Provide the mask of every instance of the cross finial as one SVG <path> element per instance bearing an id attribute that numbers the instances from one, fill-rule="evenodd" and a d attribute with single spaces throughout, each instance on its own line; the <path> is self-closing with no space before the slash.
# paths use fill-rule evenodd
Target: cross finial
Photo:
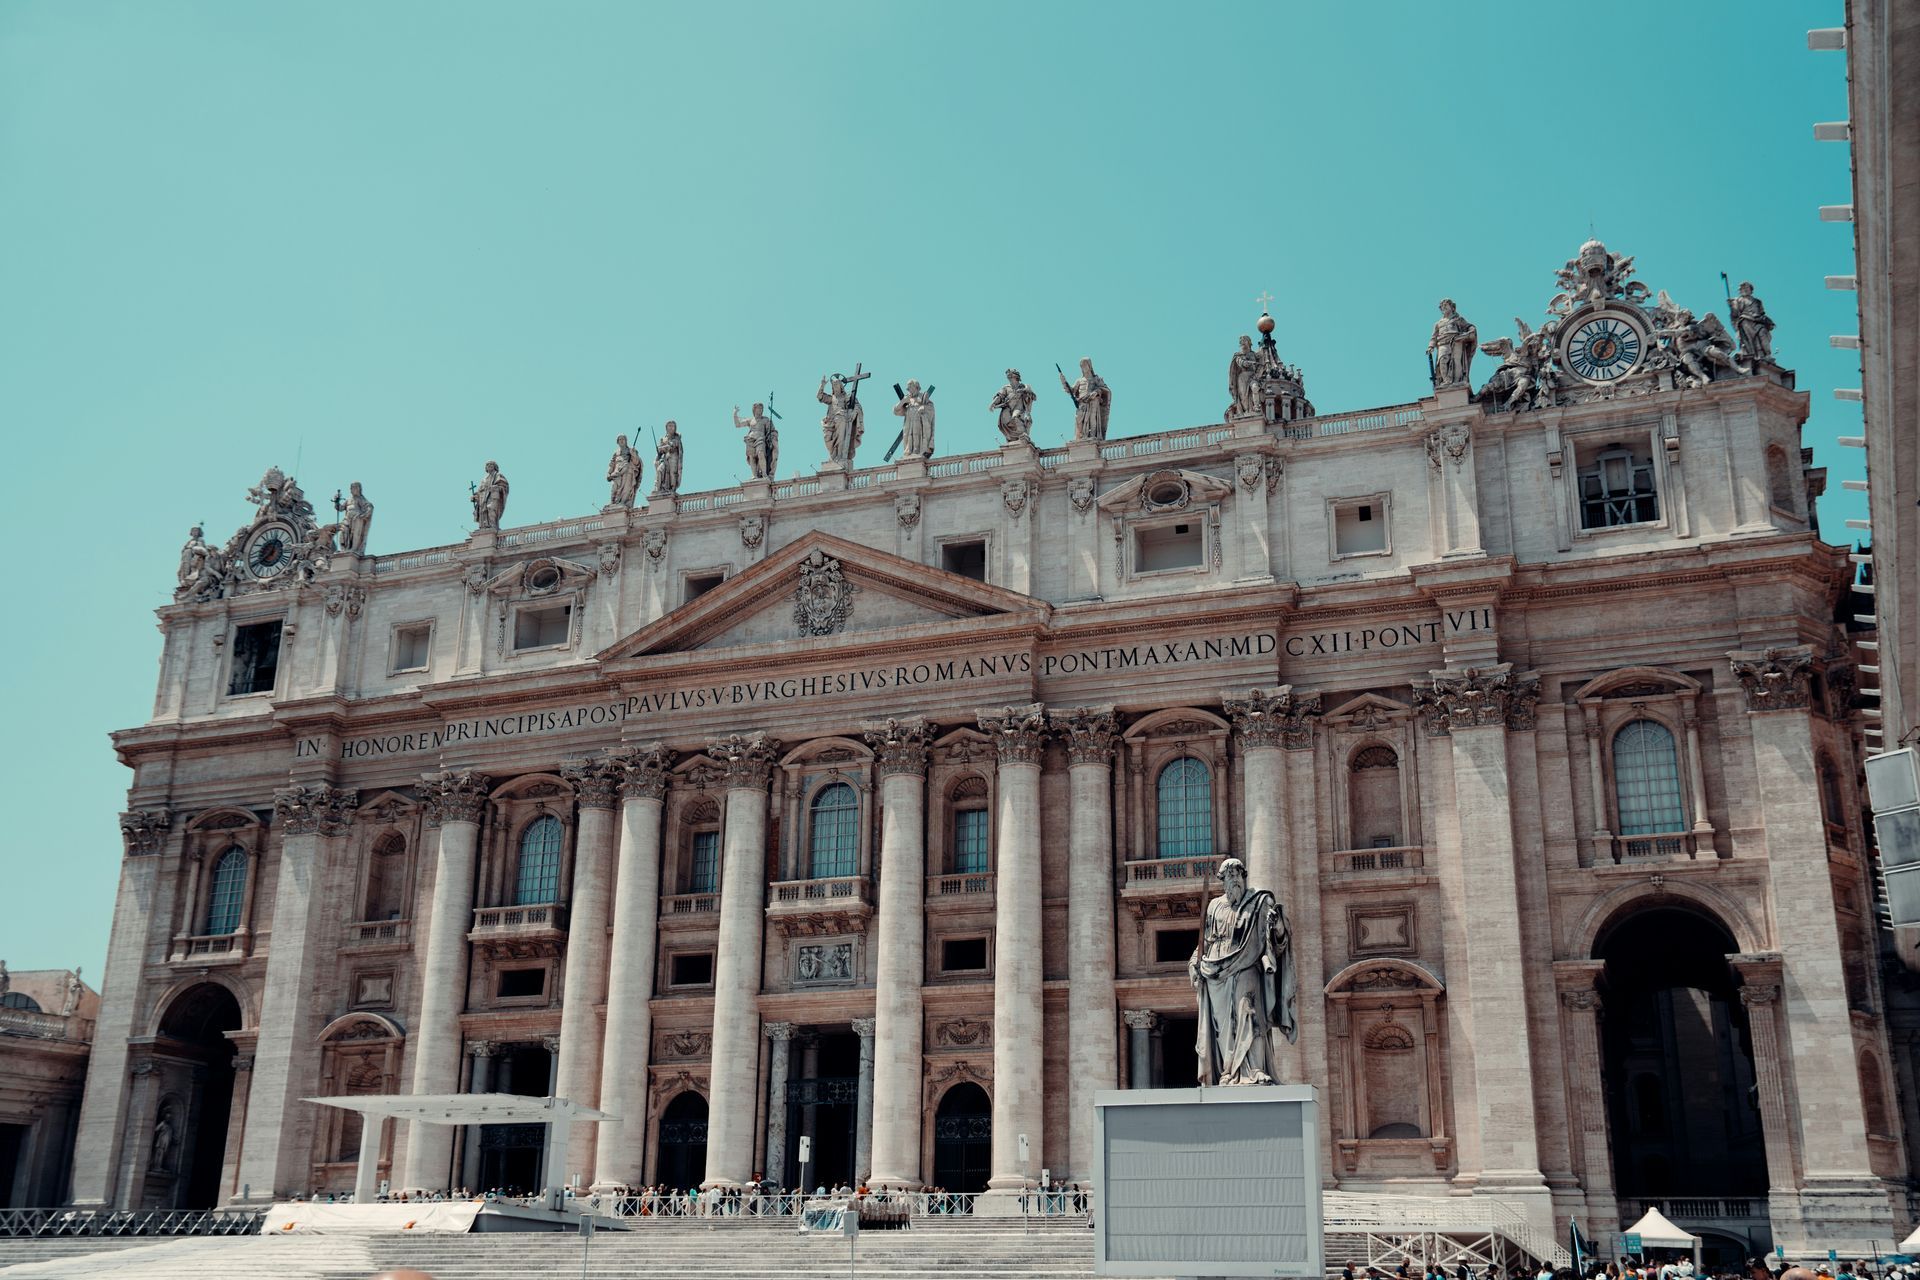
<path id="1" fill-rule="evenodd" d="M 1264 291 L 1256 298 L 1256 302 L 1261 306 L 1263 315 L 1267 313 L 1268 306 L 1272 300 L 1273 296 L 1270 292 Z"/>

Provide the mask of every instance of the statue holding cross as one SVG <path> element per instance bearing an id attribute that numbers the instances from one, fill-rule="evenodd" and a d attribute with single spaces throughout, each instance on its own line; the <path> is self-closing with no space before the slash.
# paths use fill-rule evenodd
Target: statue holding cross
<path id="1" fill-rule="evenodd" d="M 857 362 L 854 375 L 834 374 L 822 378 L 816 398 L 828 408 L 822 422 L 823 435 L 830 461 L 850 468 L 864 432 L 864 408 L 858 401 L 859 383 L 873 375 L 862 371 L 862 366 Z"/>

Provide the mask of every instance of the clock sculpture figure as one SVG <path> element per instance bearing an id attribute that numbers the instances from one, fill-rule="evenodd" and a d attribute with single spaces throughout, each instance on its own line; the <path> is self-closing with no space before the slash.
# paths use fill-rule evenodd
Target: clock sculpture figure
<path id="1" fill-rule="evenodd" d="M 1297 979 L 1291 953 L 1290 932 L 1284 909 L 1270 891 L 1249 888 L 1245 864 L 1230 857 L 1218 869 L 1225 891 L 1208 904 L 1200 941 L 1188 967 L 1198 1004 L 1197 1066 L 1201 1085 L 1263 1085 L 1275 1083 L 1272 1034 L 1276 1029 L 1291 1042 L 1297 1040 Z"/>

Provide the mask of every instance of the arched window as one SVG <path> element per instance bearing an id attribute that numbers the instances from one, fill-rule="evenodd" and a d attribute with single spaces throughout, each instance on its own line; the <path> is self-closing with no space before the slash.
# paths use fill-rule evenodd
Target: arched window
<path id="1" fill-rule="evenodd" d="M 401 917 L 403 906 L 405 853 L 405 839 L 397 832 L 388 831 L 376 839 L 371 850 L 363 921 L 397 920 Z"/>
<path id="2" fill-rule="evenodd" d="M 38 1002 L 24 992 L 14 991 L 8 991 L 0 994 L 0 1008 L 13 1008 L 33 1012 L 41 1012 L 41 1007 Z"/>
<path id="3" fill-rule="evenodd" d="M 542 904 L 556 901 L 558 897 L 563 829 L 559 819 L 551 815 L 541 815 L 524 829 L 521 836 L 513 901 L 515 905 Z"/>
<path id="4" fill-rule="evenodd" d="M 1376 744 L 1360 748 L 1351 759 L 1348 784 L 1350 848 L 1394 847 L 1403 844 L 1399 762 L 1397 753 L 1388 746 Z"/>
<path id="5" fill-rule="evenodd" d="M 1163 767 L 1157 781 L 1158 856 L 1162 858 L 1202 857 L 1214 853 L 1210 773 L 1206 765 L 1192 757 L 1179 757 Z"/>
<path id="6" fill-rule="evenodd" d="M 247 874 L 248 855 L 237 846 L 229 849 L 216 861 L 209 887 L 204 933 L 210 936 L 231 935 L 239 928 Z"/>
<path id="7" fill-rule="evenodd" d="M 1684 831 L 1686 825 L 1675 741 L 1671 732 L 1661 723 L 1641 718 L 1630 722 L 1620 729 L 1613 739 L 1613 760 L 1620 835 L 1627 836 Z"/>
<path id="8" fill-rule="evenodd" d="M 818 879 L 854 876 L 857 870 L 858 798 L 853 788 L 845 783 L 834 783 L 817 792 L 811 804 L 810 844 L 810 878 Z"/>
<path id="9" fill-rule="evenodd" d="M 949 862 L 953 874 L 983 874 L 989 869 L 989 816 L 986 804 L 988 789 L 984 778 L 969 776 L 958 781 L 951 791 L 952 815 L 952 836 Z"/>
<path id="10" fill-rule="evenodd" d="M 720 813 L 717 805 L 709 798 L 699 797 L 689 803 L 682 815 L 683 828 L 688 832 L 682 892 L 693 894 L 716 893 L 718 889 L 720 870 Z"/>

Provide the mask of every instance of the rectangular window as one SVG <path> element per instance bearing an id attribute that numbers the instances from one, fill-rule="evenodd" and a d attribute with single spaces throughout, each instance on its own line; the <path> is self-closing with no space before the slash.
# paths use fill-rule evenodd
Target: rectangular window
<path id="1" fill-rule="evenodd" d="M 986 581 L 986 543 L 984 539 L 944 543 L 941 548 L 941 567 L 947 571 L 982 582 Z"/>
<path id="2" fill-rule="evenodd" d="M 229 690 L 230 696 L 272 691 L 275 685 L 282 628 L 280 620 L 239 626 L 235 632 Z"/>
<path id="3" fill-rule="evenodd" d="M 687 892 L 692 893 L 715 893 L 718 887 L 719 849 L 719 831 L 700 831 L 693 833 Z"/>
<path id="4" fill-rule="evenodd" d="M 1376 499 L 1346 503 L 1336 506 L 1334 512 L 1334 536 L 1336 557 L 1385 553 L 1388 549 L 1388 525 L 1385 504 Z"/>
<path id="5" fill-rule="evenodd" d="M 1606 528 L 1653 522 L 1659 519 L 1651 458 L 1638 460 L 1627 448 L 1616 445 L 1599 452 L 1578 474 L 1582 529 Z"/>
<path id="6" fill-rule="evenodd" d="M 521 609 L 515 616 L 514 649 L 518 651 L 566 645 L 570 641 L 571 604 L 539 608 Z"/>
<path id="7" fill-rule="evenodd" d="M 988 812 L 984 808 L 957 810 L 953 816 L 953 838 L 952 869 L 954 874 L 979 874 L 988 871 Z"/>
<path id="8" fill-rule="evenodd" d="M 430 646 L 432 627 L 428 622 L 395 628 L 393 634 L 391 668 L 394 673 L 426 670 L 429 665 Z"/>
<path id="9" fill-rule="evenodd" d="M 1200 932 L 1196 929 L 1161 929 L 1154 934 L 1155 963 L 1184 963 L 1192 957 L 1198 945 Z"/>
<path id="10" fill-rule="evenodd" d="M 951 938 L 943 940 L 941 955 L 941 969 L 948 972 L 984 972 L 987 968 L 987 941 L 985 937 Z"/>
<path id="11" fill-rule="evenodd" d="M 713 953 L 675 954 L 671 960 L 669 985 L 678 987 L 710 985 L 713 980 Z"/>
<path id="12" fill-rule="evenodd" d="M 689 603 L 721 585 L 725 579 L 725 572 L 711 572 L 709 573 L 689 574 L 684 580 L 684 596 L 683 603 Z"/>
<path id="13" fill-rule="evenodd" d="M 502 998 L 520 998 L 539 997 L 544 993 L 546 972 L 540 968 L 501 970 L 497 977 L 497 997 Z"/>
<path id="14" fill-rule="evenodd" d="M 1200 523 L 1194 521 L 1139 529 L 1135 534 L 1135 571 L 1141 573 L 1197 568 L 1203 565 L 1204 542 Z"/>

